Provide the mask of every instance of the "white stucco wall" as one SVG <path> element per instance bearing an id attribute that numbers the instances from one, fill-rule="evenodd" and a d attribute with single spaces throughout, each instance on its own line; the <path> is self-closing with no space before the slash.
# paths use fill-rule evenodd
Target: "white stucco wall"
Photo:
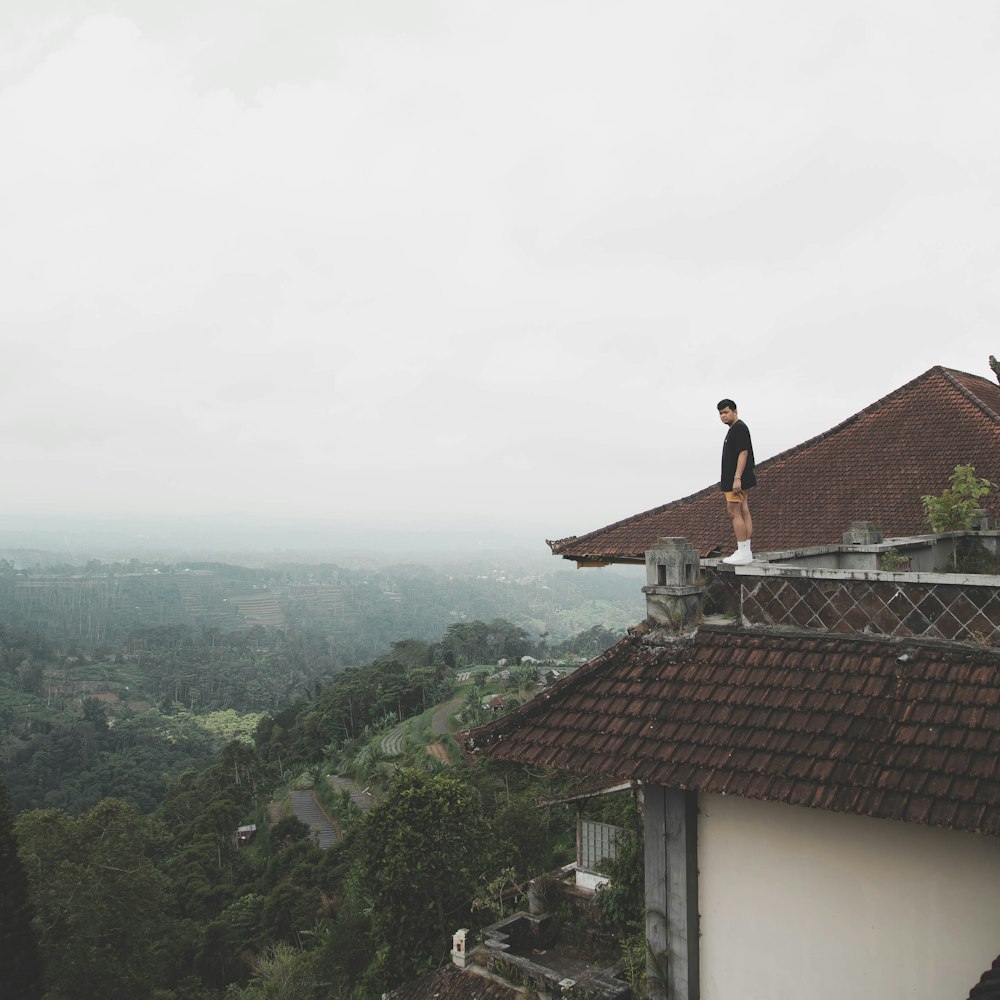
<path id="1" fill-rule="evenodd" d="M 580 888 L 590 890 L 595 892 L 600 887 L 609 884 L 608 877 L 594 872 L 581 869 L 577 869 L 575 875 L 575 885 Z"/>
<path id="2" fill-rule="evenodd" d="M 961 1000 L 1000 953 L 1000 839 L 952 832 L 916 825 L 713 795 L 699 797 L 698 854 L 702 1000 L 884 1000 L 889 997 L 911 1000 Z"/>

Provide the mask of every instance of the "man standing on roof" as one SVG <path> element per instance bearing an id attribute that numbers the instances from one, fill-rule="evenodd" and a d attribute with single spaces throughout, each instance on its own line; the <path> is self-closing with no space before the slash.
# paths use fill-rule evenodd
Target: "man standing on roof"
<path id="1" fill-rule="evenodd" d="M 751 437 L 748 427 L 738 416 L 736 404 L 732 399 L 723 399 L 717 405 L 721 421 L 729 428 L 723 445 L 721 471 L 720 489 L 725 493 L 728 511 L 737 543 L 737 551 L 722 560 L 727 564 L 742 565 L 753 561 L 751 549 L 752 523 L 748 502 L 748 490 L 756 485 L 755 466 Z"/>

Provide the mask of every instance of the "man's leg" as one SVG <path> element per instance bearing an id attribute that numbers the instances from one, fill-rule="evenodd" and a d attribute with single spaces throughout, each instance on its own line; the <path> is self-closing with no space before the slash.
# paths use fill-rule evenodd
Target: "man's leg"
<path id="1" fill-rule="evenodd" d="M 727 494 L 727 508 L 733 527 L 734 534 L 737 541 L 737 550 L 730 556 L 723 559 L 725 563 L 736 565 L 751 563 L 753 559 L 751 548 L 752 523 L 746 494 L 738 501 L 728 499 L 733 494 Z"/>
<path id="2" fill-rule="evenodd" d="M 737 542 L 743 542 L 750 536 L 748 531 L 749 513 L 746 498 L 739 502 L 727 502 L 727 509 L 732 522 L 733 530 Z"/>

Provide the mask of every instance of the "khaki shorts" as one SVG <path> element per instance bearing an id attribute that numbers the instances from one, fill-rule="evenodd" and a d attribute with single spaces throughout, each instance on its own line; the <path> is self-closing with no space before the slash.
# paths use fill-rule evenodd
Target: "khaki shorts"
<path id="1" fill-rule="evenodd" d="M 748 490 L 741 490 L 739 491 L 729 491 L 725 492 L 725 496 L 728 503 L 741 503 L 748 497 Z"/>

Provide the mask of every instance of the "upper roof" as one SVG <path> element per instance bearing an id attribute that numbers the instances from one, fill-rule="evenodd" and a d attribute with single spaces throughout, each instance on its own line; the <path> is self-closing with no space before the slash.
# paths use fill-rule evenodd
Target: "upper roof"
<path id="1" fill-rule="evenodd" d="M 967 644 L 704 626 L 687 638 L 659 646 L 644 640 L 644 624 L 596 659 L 503 718 L 467 733 L 466 747 L 495 759 L 660 785 L 917 822 L 952 829 L 1000 835 L 1000 652 Z"/>
<path id="2" fill-rule="evenodd" d="M 970 992 L 968 1000 L 1000 1000 L 1000 956 L 994 962 L 991 968 L 984 973 L 979 982 Z"/>
<path id="3" fill-rule="evenodd" d="M 758 484 L 752 494 L 755 551 L 764 552 L 838 543 L 852 521 L 875 521 L 888 538 L 918 534 L 926 530 L 921 495 L 941 493 L 957 464 L 974 464 L 978 476 L 1000 483 L 1000 385 L 981 377 L 937 366 L 824 433 L 757 465 Z M 685 537 L 703 556 L 732 547 L 730 523 L 716 483 L 699 492 L 584 535 L 550 542 L 553 553 L 582 562 L 639 562 L 660 537 Z"/>

